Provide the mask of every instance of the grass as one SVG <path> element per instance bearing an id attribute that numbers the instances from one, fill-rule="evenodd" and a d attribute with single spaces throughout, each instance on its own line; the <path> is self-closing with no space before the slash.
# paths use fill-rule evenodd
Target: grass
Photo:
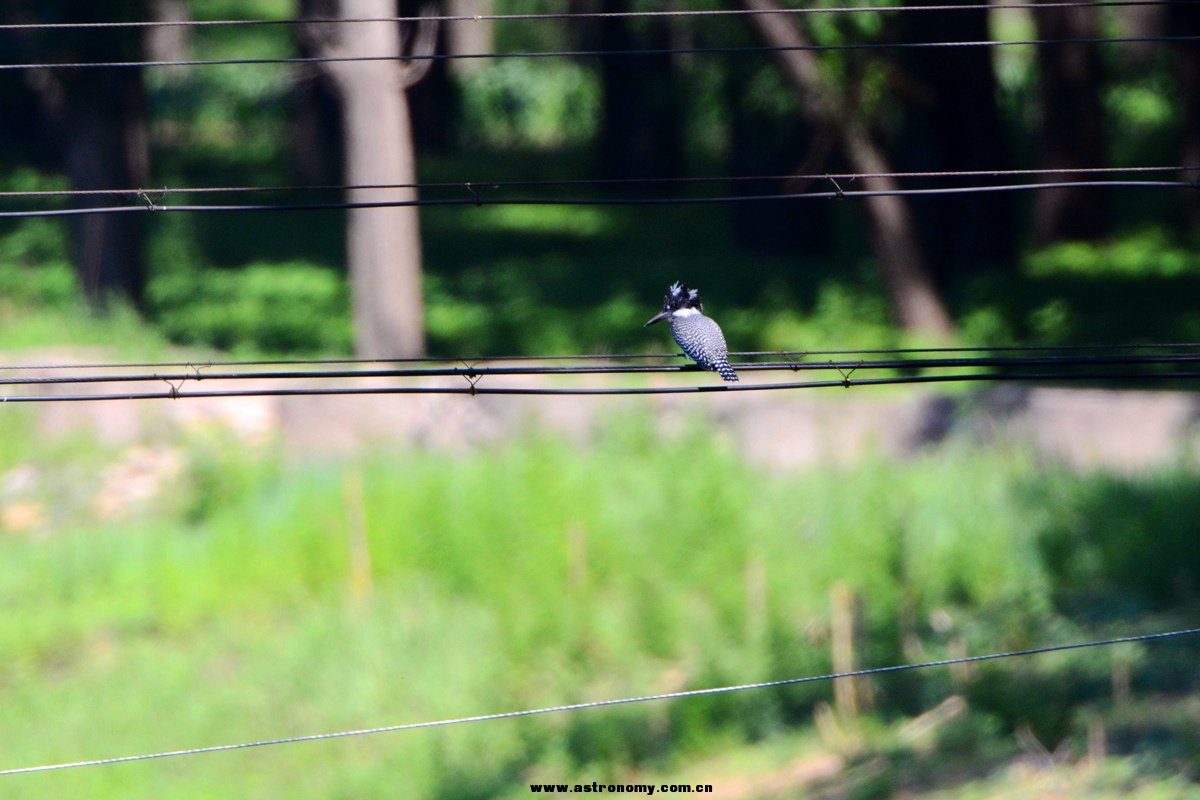
<path id="1" fill-rule="evenodd" d="M 881 665 L 909 660 L 916 641 L 924 657 L 942 657 L 960 638 L 973 653 L 1167 626 L 1193 593 L 1198 573 L 1187 567 L 1196 514 L 1170 506 L 1197 496 L 1195 475 L 1177 471 L 1142 480 L 1082 477 L 1039 466 L 1018 452 L 946 450 L 903 464 L 878 460 L 794 475 L 769 475 L 752 468 L 700 428 L 664 440 L 636 419 L 612 424 L 593 450 L 535 437 L 465 457 L 426 452 L 383 452 L 348 461 L 297 464 L 206 434 L 178 444 L 185 465 L 175 486 L 131 516 L 97 523 L 89 498 L 104 490 L 99 474 L 118 454 L 79 440 L 45 449 L 19 417 L 5 416 L 0 480 L 29 468 L 40 478 L 3 501 L 52 504 L 42 525 L 0 534 L 0 737 L 7 767 L 388 724 L 825 672 L 830 670 L 828 600 L 831 583 L 846 582 L 862 601 L 862 664 Z M 809 724 L 814 706 L 830 698 L 830 686 L 819 684 L 539 718 L 5 779 L 5 797 L 274 796 L 282 784 L 296 797 L 409 795 L 440 798 L 518 796 L 529 774 L 602 778 L 635 769 L 671 773 Z M 1077 735 L 1081 707 L 1107 708 L 1109 652 L 1067 653 L 979 669 L 966 685 L 939 669 L 876 682 L 881 729 L 871 746 L 892 753 L 887 727 L 957 691 L 968 697 L 975 723 L 958 756 L 986 773 L 1011 755 L 1011 732 L 1028 724 L 1049 746 Z M 1178 693 L 1190 687 L 1193 649 L 1181 644 L 1130 649 L 1137 691 Z M 1125 569 L 1117 542 L 1170 540 L 1178 578 L 1165 588 L 1153 570 Z M 1142 782 L 1170 773 L 1196 749 L 1181 720 L 1162 761 L 1137 767 Z M 889 782 L 940 784 L 901 758 L 888 768 Z M 1120 613 L 1073 590 L 1083 576 L 1096 597 L 1120 596 Z M 352 556 L 361 519 L 370 559 Z M 1112 509 L 1145 500 L 1142 515 Z M 1059 557 L 1066 539 L 1075 542 L 1072 560 Z M 1135 714 L 1122 730 L 1139 731 Z"/>

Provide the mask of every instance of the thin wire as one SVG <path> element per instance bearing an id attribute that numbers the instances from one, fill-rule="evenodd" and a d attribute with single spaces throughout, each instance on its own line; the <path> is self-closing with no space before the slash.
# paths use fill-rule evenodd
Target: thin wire
<path id="1" fill-rule="evenodd" d="M 1168 4 L 1169 0 L 1077 0 L 1069 2 L 930 5 L 907 5 L 882 7 L 800 8 L 644 11 L 463 15 L 442 15 L 321 19 L 162 20 L 60 23 L 13 23 L 0 25 L 0 31 L 127 28 L 238 26 L 366 23 L 375 22 L 454 22 L 559 20 L 570 19 L 716 17 L 762 15 L 835 14 L 1010 9 L 1028 9 L 1098 7 L 1160 6 Z M 1180 0 L 1185 4 L 1196 0 Z"/>
<path id="2" fill-rule="evenodd" d="M 582 361 L 602 360 L 669 359 L 686 358 L 682 353 L 630 353 L 612 354 L 466 356 L 460 357 L 427 356 L 400 358 L 303 358 L 279 359 L 146 362 L 117 362 L 74 364 L 36 364 L 0 365 L 0 370 L 37 370 L 162 368 L 182 367 L 194 370 L 215 367 L 237 367 L 297 365 L 457 363 L 473 365 L 489 362 L 528 361 L 532 362 L 569 360 Z M 1171 342 L 1167 343 L 1110 343 L 1063 345 L 1025 345 L 856 349 L 775 351 L 736 351 L 729 354 L 732 358 L 765 357 L 799 359 L 815 356 L 840 355 L 898 355 L 920 353 L 1029 352 L 1050 353 L 1060 352 L 1075 353 L 1090 351 L 1200 350 L 1200 342 Z"/>
<path id="3" fill-rule="evenodd" d="M 1025 345 L 962 347 L 941 347 L 841 350 L 786 351 L 774 352 L 769 351 L 759 352 L 731 353 L 730 355 L 746 356 L 755 355 L 838 355 L 875 354 L 933 353 L 978 352 L 990 351 L 999 352 L 1068 352 L 1092 350 L 1102 351 L 1158 349 L 1167 350 L 1200 348 L 1200 343 L 1178 343 L 1114 343 L 1059 345 Z"/>
<path id="4" fill-rule="evenodd" d="M 334 184 L 278 186 L 234 186 L 85 189 L 0 191 L 0 198 L 72 197 L 130 195 L 141 197 L 193 193 L 199 194 L 278 193 L 403 189 L 458 189 L 473 193 L 497 189 L 569 186 L 664 185 L 777 181 L 809 181 L 826 180 L 851 181 L 875 178 L 910 178 L 987 177 L 1112 174 L 1175 172 L 1199 172 L 1200 166 L 1162 166 L 1014 169 L 799 174 L 715 176 L 606 178 L 493 181 L 454 181 L 372 184 Z"/>
<path id="5" fill-rule="evenodd" d="M 281 365 L 308 365 L 406 363 L 474 363 L 504 361 L 590 360 L 660 358 L 683 358 L 683 353 L 631 353 L 627 354 L 606 354 L 506 356 L 448 357 L 431 356 L 396 358 L 358 358 L 268 359 L 233 361 L 201 360 L 162 362 L 118 362 L 87 364 L 42 364 L 0 365 L 0 370 L 56 370 L 79 369 L 152 368 L 185 367 L 191 369 L 201 369 L 213 367 L 235 367 Z M 799 353 L 765 352 L 731 353 L 730 356 L 749 355 L 803 355 Z"/>
<path id="6" fill-rule="evenodd" d="M 702 367 L 692 364 L 652 365 L 593 365 L 582 366 L 481 366 L 473 365 L 398 369 L 269 371 L 202 373 L 198 366 L 185 373 L 147 373 L 112 375 L 70 375 L 0 378 L 0 385 L 65 385 L 106 383 L 163 382 L 181 384 L 191 381 L 268 380 L 278 381 L 348 379 L 458 377 L 476 379 L 487 376 L 535 376 L 581 374 L 659 374 L 700 371 Z M 836 370 L 841 372 L 892 369 L 960 369 L 964 368 L 1138 366 L 1199 363 L 1200 353 L 1187 354 L 1055 356 L 1027 357 L 936 358 L 809 362 L 795 360 L 779 362 L 733 362 L 738 371 L 791 371 Z"/>
<path id="7" fill-rule="evenodd" d="M 558 388 L 481 386 L 477 383 L 481 376 L 461 375 L 468 381 L 466 386 L 317 387 L 309 388 L 261 388 L 242 390 L 183 391 L 180 386 L 166 381 L 171 387 L 170 391 L 143 393 L 116 393 L 73 395 L 0 395 L 0 404 L 17 403 L 77 402 L 252 397 L 403 395 L 598 396 L 685 394 L 721 392 L 730 393 L 868 386 L 970 382 L 1043 382 L 1114 381 L 1139 382 L 1181 381 L 1200 379 L 1200 371 L 1185 371 L 1140 373 L 1118 372 L 1096 373 L 979 373 L 906 376 L 853 379 L 850 374 L 857 368 L 852 368 L 836 380 L 757 384 L 707 384 L 703 385 L 600 388 L 592 387 L 566 387 Z"/>
<path id="8" fill-rule="evenodd" d="M 298 64 L 429 60 L 436 61 L 525 58 L 574 58 L 682 55 L 770 53 L 797 51 L 820 52 L 889 49 L 960 48 L 1086 44 L 1178 43 L 1200 40 L 1200 35 L 1116 37 L 1084 37 L 1053 39 L 955 41 L 951 42 L 884 42 L 771 46 L 698 47 L 608 50 L 541 51 L 469 53 L 442 53 L 366 56 L 313 56 L 270 58 L 209 59 L 1 64 L 0 70 L 72 69 L 211 66 L 222 65 Z"/>
<path id="9" fill-rule="evenodd" d="M 852 678 L 874 676 L 929 668 L 990 661 L 1080 649 L 1171 639 L 1199 634 L 1200 627 L 1148 634 L 1144 634 L 1010 651 L 793 678 L 592 701 L 529 709 L 444 719 L 238 743 L 1 770 L 0 776 L 53 771 L 244 749 L 440 727 L 647 702 L 706 696 Z"/>
<path id="10" fill-rule="evenodd" d="M 856 197 L 944 195 L 1087 188 L 1157 188 L 1200 189 L 1200 183 L 1180 181 L 1112 180 L 1108 181 L 1081 181 L 915 189 L 875 190 L 840 190 L 835 191 L 692 197 L 549 198 L 504 198 L 486 199 L 481 196 L 466 198 L 421 198 L 393 201 L 274 204 L 161 205 L 148 201 L 147 205 L 104 206 L 87 208 L 41 209 L 0 212 L 0 218 L 56 217 L 104 214 L 178 212 L 204 213 L 219 212 L 292 211 L 313 211 L 435 206 L 650 206 L 725 204 Z"/>

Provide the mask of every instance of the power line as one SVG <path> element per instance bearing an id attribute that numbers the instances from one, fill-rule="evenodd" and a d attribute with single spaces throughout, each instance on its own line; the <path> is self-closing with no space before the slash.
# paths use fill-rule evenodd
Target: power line
<path id="1" fill-rule="evenodd" d="M 299 743 L 491 721 L 656 701 L 671 700 L 830 681 L 840 679 L 875 676 L 957 664 L 976 663 L 1088 648 L 1171 639 L 1199 634 L 1200 627 L 1148 634 L 1144 634 L 1010 651 L 794 678 L 584 702 L 538 708 L 324 733 L 107 758 L 0 770 L 0 776 L 35 773 L 228 751 L 278 745 Z"/>
<path id="2" fill-rule="evenodd" d="M 516 198 L 486 198 L 478 194 L 468 198 L 419 198 L 408 200 L 352 202 L 230 204 L 198 205 L 194 204 L 160 205 L 144 195 L 145 205 L 103 206 L 95 207 L 0 211 L 0 218 L 56 217 L 107 214 L 175 212 L 208 213 L 214 212 L 311 211 L 433 206 L 647 206 L 725 204 L 856 197 L 942 195 L 1089 188 L 1157 188 L 1200 189 L 1200 183 L 1180 181 L 1123 180 L 1078 181 L 888 190 L 837 190 L 833 191 L 685 197 L 549 198 L 530 197 Z"/>
<path id="3" fill-rule="evenodd" d="M 904 5 L 885 7 L 856 7 L 645 11 L 459 15 L 438 15 L 346 18 L 171 20 L 0 24 L 0 31 L 58 30 L 172 27 L 256 26 L 396 22 L 401 23 L 426 22 L 535 21 L 625 18 L 700 18 L 767 15 L 855 14 L 862 13 L 959 11 L 966 10 L 1160 6 L 1169 4 L 1169 0 L 1075 0 L 1066 2 L 1028 3 L 969 3 L 946 5 Z M 1196 0 L 1176 0 L 1183 3 L 1190 3 Z"/>
<path id="4" fill-rule="evenodd" d="M 0 198 L 79 197 L 129 195 L 150 200 L 155 196 L 183 194 L 289 193 L 403 189 L 455 189 L 476 195 L 480 192 L 512 188 L 526 188 L 646 185 L 650 186 L 725 183 L 796 181 L 852 181 L 879 178 L 932 179 L 954 177 L 993 177 L 1200 172 L 1200 166 L 1155 166 L 917 171 L 854 173 L 827 173 L 756 175 L 557 179 L 531 180 L 449 181 L 380 184 L 335 184 L 267 186 L 224 186 L 38 190 L 18 190 L 0 191 Z"/>
<path id="5" fill-rule="evenodd" d="M 486 366 L 465 363 L 461 366 L 422 367 L 360 370 L 291 370 L 203 373 L 199 365 L 193 365 L 190 372 L 69 375 L 0 378 L 0 386 L 157 382 L 181 385 L 188 382 L 254 380 L 275 381 L 350 379 L 460 377 L 476 380 L 489 376 L 513 376 L 662 374 L 701 371 L 699 366 L 691 364 L 648 365 L 642 364 L 546 366 Z M 882 370 L 961 369 L 1024 367 L 1049 367 L 1144 366 L 1200 363 L 1200 353 L 1180 354 L 1106 355 L 1077 355 L 1065 356 L 885 359 L 881 360 L 807 361 L 734 362 L 733 367 L 742 372 L 836 370 L 841 372 Z"/>
<path id="6" fill-rule="evenodd" d="M 730 353 L 734 356 L 768 355 L 772 356 L 795 355 L 850 355 L 926 353 L 995 352 L 1061 352 L 1100 351 L 1165 350 L 1200 349 L 1200 343 L 1178 343 L 1107 343 L 1060 345 L 1009 345 L 987 346 L 898 348 L 847 350 L 828 350 Z"/>
<path id="7" fill-rule="evenodd" d="M 74 364 L 0 364 L 0 370 L 141 369 L 185 368 L 195 370 L 217 367 L 251 367 L 288 365 L 403 364 L 444 363 L 462 364 L 469 367 L 486 363 L 499 362 L 589 361 L 687 358 L 681 353 L 594 353 L 553 355 L 433 356 L 384 358 L 304 358 L 237 360 L 202 360 L 155 362 L 109 362 Z M 1200 342 L 1169 342 L 1165 343 L 1105 343 L 1058 345 L 1013 345 L 816 350 L 736 351 L 729 354 L 731 358 L 765 358 L 788 359 L 788 364 L 815 356 L 845 356 L 1003 352 L 1032 353 L 1068 353 L 1076 355 L 1090 351 L 1101 353 L 1115 352 L 1200 350 Z"/>
<path id="8" fill-rule="evenodd" d="M 265 388 L 230 390 L 183 391 L 178 383 L 162 380 L 172 388 L 161 392 L 118 392 L 99 394 L 62 395 L 0 395 L 0 404 L 15 403 L 79 402 L 254 397 L 402 395 L 595 396 L 694 394 L 720 392 L 729 393 L 897 385 L 966 382 L 1042 382 L 1046 383 L 1096 381 L 1149 382 L 1190 381 L 1200 379 L 1200 371 L 1063 373 L 1059 372 L 1007 373 L 1003 372 L 925 375 L 905 375 L 874 378 L 852 378 L 855 367 L 842 371 L 842 378 L 833 380 L 754 384 L 711 384 L 682 386 L 594 387 L 498 387 L 477 385 L 483 376 L 463 374 L 466 385 L 444 386 Z"/>
<path id="9" fill-rule="evenodd" d="M 631 57 L 673 55 L 702 55 L 768 53 L 796 51 L 827 52 L 886 49 L 963 48 L 1089 44 L 1176 43 L 1199 41 L 1200 35 L 1115 37 L 1086 37 L 1051 39 L 957 41 L 953 42 L 885 42 L 768 46 L 695 47 L 611 50 L 590 50 L 412 54 L 400 56 L 306 56 L 269 58 L 202 59 L 0 64 L 0 71 L 9 70 L 181 67 L 228 65 L 303 64 L 339 62 L 365 62 L 425 60 L 442 61 L 477 59 Z"/>

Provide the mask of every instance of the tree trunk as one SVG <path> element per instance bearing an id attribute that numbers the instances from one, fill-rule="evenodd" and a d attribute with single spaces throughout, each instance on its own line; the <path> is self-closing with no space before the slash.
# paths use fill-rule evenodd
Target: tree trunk
<path id="1" fill-rule="evenodd" d="M 1182 42 L 1175 45 L 1177 94 L 1182 106 L 1183 138 L 1181 150 L 1181 165 L 1192 168 L 1181 175 L 1183 180 L 1200 185 L 1200 107 L 1200 51 L 1195 42 Z M 1200 31 L 1200 4 L 1178 1 L 1170 3 L 1170 30 L 1176 33 Z M 1187 222 L 1193 233 L 1200 234 L 1200 191 L 1187 192 Z"/>
<path id="2" fill-rule="evenodd" d="M 1008 163 L 990 47 L 910 49 L 898 52 L 896 58 L 901 70 L 894 82 L 903 102 L 903 125 L 894 140 L 895 165 L 903 171 L 970 170 L 998 169 Z M 912 197 L 910 203 L 927 246 L 931 267 L 942 286 L 959 277 L 998 267 L 1010 270 L 1015 267 L 1016 246 L 1014 193 L 1003 192 L 967 195 Z M 989 39 L 987 9 L 955 10 L 900 15 L 896 20 L 896 29 L 901 41 L 981 41 Z M 935 4 L 944 5 L 958 0 L 937 0 Z"/>
<path id="3" fill-rule="evenodd" d="M 416 206 L 355 209 L 348 211 L 347 248 L 357 355 L 368 358 L 411 357 L 425 353 L 421 271 L 422 259 L 418 212 Z M 412 129 L 405 89 L 425 74 L 429 61 L 403 63 L 393 60 L 353 62 L 330 62 L 324 65 L 333 78 L 341 105 L 345 160 L 345 179 L 347 184 L 410 184 L 417 181 Z M 309 26 L 321 52 L 328 56 L 384 56 L 396 58 L 402 55 L 402 28 L 393 22 Z M 396 0 L 338 0 L 336 13 L 340 18 L 397 17 Z M 348 191 L 349 202 L 405 202 L 417 199 L 416 189 L 358 189 Z M 427 22 L 419 24 L 417 47 L 430 47 Z"/>
<path id="4" fill-rule="evenodd" d="M 937 291 L 925 260 L 911 212 L 903 197 L 892 195 L 866 198 L 865 204 L 871 229 L 873 249 L 879 262 L 896 320 L 906 331 L 943 338 L 953 332 L 953 323 Z M 777 50 L 776 57 L 800 99 L 804 112 L 814 124 L 834 128 L 846 158 L 856 173 L 892 172 L 890 162 L 864 122 L 859 120 L 827 83 L 822 73 L 819 61 L 811 50 Z M 781 14 L 759 14 L 748 17 L 769 47 L 802 47 L 811 44 L 794 22 Z M 900 187 L 893 178 L 865 178 L 861 184 L 866 190 L 893 191 Z M 780 8 L 773 0 L 742 0 L 744 7 L 753 10 L 768 10 Z"/>
<path id="5" fill-rule="evenodd" d="M 873 249 L 879 262 L 897 320 L 908 331 L 944 338 L 953 333 L 953 323 L 932 280 L 917 234 L 916 224 L 909 207 L 901 195 L 877 195 L 865 198 L 871 229 Z M 843 146 L 852 169 L 859 173 L 893 172 L 892 166 L 883 152 L 862 124 L 850 123 L 842 131 Z M 869 177 L 862 181 L 863 188 L 869 191 L 893 192 L 901 187 L 896 179 L 885 177 Z"/>
<path id="6" fill-rule="evenodd" d="M 599 134 L 599 156 L 601 173 L 605 178 L 670 177 L 679 175 L 682 165 L 682 153 L 678 91 L 675 85 L 675 69 L 670 54 L 600 59 L 603 112 Z M 598 36 L 596 47 L 603 50 L 651 49 L 660 50 L 670 47 L 668 22 L 657 23 L 643 34 L 625 17 L 605 17 L 594 22 Z M 600 0 L 599 10 L 606 13 L 628 12 L 631 8 L 630 0 Z"/>
<path id="7" fill-rule="evenodd" d="M 170 24 L 145 28 L 143 40 L 148 59 L 154 61 L 179 61 L 191 59 L 191 28 L 186 25 Z M 156 22 L 171 23 L 185 22 L 191 18 L 187 0 L 151 0 L 151 9 L 152 17 Z M 186 76 L 192 68 L 184 66 L 158 67 L 173 77 Z"/>
<path id="8" fill-rule="evenodd" d="M 420 81 L 413 84 L 406 94 L 412 123 L 414 149 L 420 153 L 447 153 L 452 147 L 458 115 L 457 83 L 451 80 L 452 65 L 486 60 L 469 58 L 431 61 L 424 65 L 426 69 Z M 440 24 L 432 51 L 451 53 L 452 38 L 450 34 L 451 24 Z M 399 9 L 402 16 L 415 16 L 421 14 L 421 9 L 430 7 L 430 0 L 400 0 Z M 438 13 L 452 14 L 453 9 L 443 1 L 436 6 Z M 481 4 L 476 0 L 470 4 L 475 10 L 468 12 L 474 14 L 484 14 Z M 490 52 L 490 47 L 481 49 L 466 52 Z"/>
<path id="9" fill-rule="evenodd" d="M 342 117 L 339 93 L 330 75 L 317 63 L 297 65 L 293 79 L 290 103 L 292 110 L 287 133 L 289 140 L 287 151 L 291 169 L 298 184 L 326 185 L 340 183 L 345 172 L 344 161 L 345 148 L 342 138 Z M 300 57 L 316 57 L 322 52 L 299 30 L 296 43 Z M 302 14 L 307 12 L 302 4 Z"/>
<path id="10" fill-rule="evenodd" d="M 1170 35 L 1171 31 L 1168 26 L 1171 12 L 1170 4 L 1165 5 L 1137 5 L 1121 6 L 1116 9 L 1120 37 L 1133 38 L 1149 38 Z M 1121 63 L 1135 69 L 1143 69 L 1152 67 L 1162 47 L 1159 43 L 1151 41 L 1128 42 L 1117 45 Z M 1175 28 L 1179 32 L 1184 32 L 1187 28 Z"/>
<path id="11" fill-rule="evenodd" d="M 1093 44 L 1044 45 L 1037 49 L 1041 123 L 1040 131 L 1041 167 L 1049 169 L 1094 167 L 1104 165 L 1106 159 L 1097 47 Z M 1108 229 L 1103 194 L 1081 187 L 1041 191 L 1036 196 L 1034 232 L 1036 242 L 1045 243 L 1066 239 L 1096 240 L 1104 236 Z M 1034 18 L 1039 39 L 1091 38 L 1099 35 L 1098 11 L 1091 7 L 1047 7 L 1034 10 Z M 1044 180 L 1061 181 L 1082 180 L 1085 176 L 1051 175 Z"/>
<path id="12" fill-rule="evenodd" d="M 64 167 L 72 188 L 78 190 L 145 187 L 148 177 L 148 152 L 140 70 L 117 70 L 107 76 L 75 85 L 76 91 L 68 92 L 64 149 Z M 112 294 L 140 304 L 143 298 L 146 275 L 143 214 L 91 214 L 71 217 L 70 231 L 72 259 L 87 299 L 95 309 L 102 309 Z M 76 207 L 90 207 L 111 204 L 111 196 L 81 197 L 71 203 Z"/>
<path id="13" fill-rule="evenodd" d="M 480 53 L 492 52 L 495 47 L 495 21 L 484 19 L 449 22 L 446 26 L 447 52 L 457 54 Z M 446 6 L 447 14 L 455 16 L 487 16 L 496 14 L 495 0 L 448 0 Z M 449 62 L 448 69 L 455 74 L 466 74 L 486 67 L 485 59 L 460 59 Z"/>
<path id="14" fill-rule="evenodd" d="M 131 68 L 114 70 L 34 70 L 23 76 L 37 96 L 45 127 L 41 134 L 52 152 L 55 167 L 63 169 L 73 190 L 140 189 L 148 182 L 148 150 L 142 69 Z M 144 214 L 95 214 L 72 216 L 68 225 L 72 261 L 85 296 L 94 309 L 102 310 L 111 294 L 141 303 L 146 276 L 143 248 Z M 20 38 L 15 48 L 28 47 L 35 60 L 72 62 L 138 60 L 144 56 L 137 28 L 125 28 L 100 36 L 89 30 L 66 30 Z M 91 3 L 68 17 L 75 22 L 145 20 L 147 9 L 141 0 L 126 0 L 105 5 Z M 55 4 L 29 5 L 27 22 L 59 21 L 64 10 Z M 110 205 L 113 197 L 99 195 L 72 198 L 71 207 L 82 208 Z"/>
<path id="15" fill-rule="evenodd" d="M 353 285 L 353 301 L 357 331 L 357 351 L 362 357 L 415 356 L 424 353 L 421 278 L 421 244 L 417 208 L 413 207 L 354 209 L 349 212 L 347 238 Z M 342 85 L 343 134 L 346 145 L 346 183 L 353 184 L 387 183 L 392 184 L 415 183 L 416 177 L 410 118 L 404 93 L 393 80 L 365 78 Z M 347 197 L 352 202 L 409 201 L 417 199 L 416 189 L 376 190 L 352 190 Z"/>
<path id="16" fill-rule="evenodd" d="M 835 142 L 829 131 L 816 129 L 805 117 L 788 112 L 763 109 L 763 103 L 750 100 L 752 80 L 766 65 L 735 56 L 725 66 L 726 84 L 723 94 L 729 114 L 728 174 L 739 176 L 766 176 L 815 173 L 831 171 L 829 164 Z M 802 202 L 734 203 L 729 208 L 733 234 L 739 245 L 762 253 L 785 254 L 801 249 L 818 258 L 828 252 L 832 239 L 832 204 Z M 728 188 L 735 194 L 774 194 L 803 192 L 814 185 L 813 181 L 764 180 L 733 184 Z"/>

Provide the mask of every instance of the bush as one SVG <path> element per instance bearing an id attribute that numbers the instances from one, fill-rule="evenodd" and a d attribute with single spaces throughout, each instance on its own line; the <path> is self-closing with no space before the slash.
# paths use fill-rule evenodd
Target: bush
<path id="1" fill-rule="evenodd" d="M 1163 228 L 1150 228 L 1110 243 L 1068 242 L 1058 243 L 1031 255 L 1028 260 L 1028 272 L 1037 277 L 1069 275 L 1102 278 L 1120 277 L 1165 278 L 1200 275 L 1200 254 L 1191 249 L 1171 244 Z"/>
<path id="2" fill-rule="evenodd" d="M 208 269 L 195 272 L 178 272 L 151 279 L 146 296 L 151 313 L 169 339 L 183 343 L 205 345 L 233 351 L 250 349 L 271 353 L 349 351 L 352 337 L 345 282 L 332 271 L 304 262 L 298 261 L 274 264 L 257 262 L 235 271 Z"/>
<path id="3" fill-rule="evenodd" d="M 0 297 L 22 306 L 62 306 L 74 301 L 77 295 L 77 284 L 68 258 L 65 226 L 58 222 L 43 218 L 25 219 L 0 236 Z"/>
<path id="4" fill-rule="evenodd" d="M 533 59 L 510 59 L 466 73 L 461 80 L 464 139 L 495 147 L 529 146 L 546 147 L 585 143 L 591 140 L 597 128 L 600 110 L 600 89 L 595 74 L 581 65 L 566 61 L 533 63 Z"/>

